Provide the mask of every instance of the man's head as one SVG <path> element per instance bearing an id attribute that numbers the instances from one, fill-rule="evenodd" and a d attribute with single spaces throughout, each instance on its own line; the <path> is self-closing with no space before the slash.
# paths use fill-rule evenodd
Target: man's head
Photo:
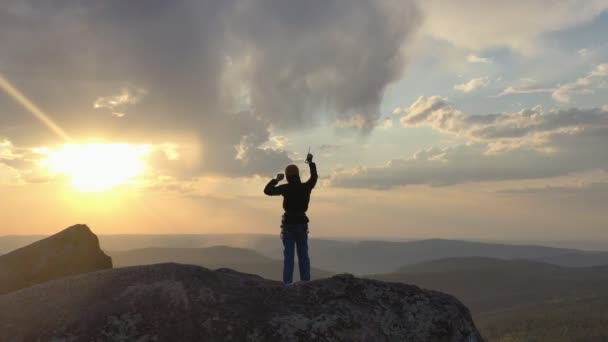
<path id="1" fill-rule="evenodd" d="M 288 165 L 285 169 L 285 173 L 286 177 L 293 176 L 299 176 L 299 170 L 297 166 L 292 164 L 290 165 Z"/>
<path id="2" fill-rule="evenodd" d="M 293 165 L 288 165 L 285 169 L 285 175 L 288 182 L 291 183 L 295 181 L 300 181 L 299 176 L 299 170 L 297 166 L 292 164 Z"/>

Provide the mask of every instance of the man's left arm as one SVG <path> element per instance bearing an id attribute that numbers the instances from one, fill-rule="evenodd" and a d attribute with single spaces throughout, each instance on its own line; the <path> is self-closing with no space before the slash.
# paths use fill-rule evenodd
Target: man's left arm
<path id="1" fill-rule="evenodd" d="M 310 170 L 310 177 L 308 181 L 306 183 L 310 188 L 310 189 L 314 188 L 317 182 L 318 178 L 317 170 L 316 165 L 312 160 L 312 156 L 313 155 L 309 154 L 307 159 Z"/>

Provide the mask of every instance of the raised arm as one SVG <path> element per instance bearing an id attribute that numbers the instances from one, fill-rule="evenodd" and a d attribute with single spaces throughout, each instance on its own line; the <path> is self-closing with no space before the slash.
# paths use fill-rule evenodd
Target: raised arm
<path id="1" fill-rule="evenodd" d="M 264 193 L 269 196 L 275 196 L 282 195 L 282 193 L 281 188 L 276 185 L 284 178 L 284 174 L 278 174 L 276 179 L 271 179 L 267 184 L 264 189 Z"/>
<path id="2" fill-rule="evenodd" d="M 310 189 L 314 188 L 317 182 L 318 178 L 317 170 L 316 165 L 312 160 L 312 155 L 310 155 L 310 160 L 308 163 L 310 170 L 310 177 L 306 183 L 310 188 Z"/>

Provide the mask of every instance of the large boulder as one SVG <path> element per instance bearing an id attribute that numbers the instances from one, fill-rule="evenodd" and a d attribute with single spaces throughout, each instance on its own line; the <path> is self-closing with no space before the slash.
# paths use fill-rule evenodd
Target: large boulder
<path id="1" fill-rule="evenodd" d="M 78 275 L 49 282 L 0 297 L 0 341 L 283 341 L 481 341 L 467 308 L 454 298 L 445 294 L 403 284 L 382 282 L 345 275 L 288 286 L 256 276 L 225 269 L 213 271 L 198 266 L 174 264 L 157 264 L 116 269 Z"/>
<path id="2" fill-rule="evenodd" d="M 6 293 L 54 279 L 76 274 L 112 268 L 111 258 L 104 254 L 100 248 L 97 236 L 85 225 L 75 225 L 49 237 L 4 255 L 0 256 L 0 295 Z"/>

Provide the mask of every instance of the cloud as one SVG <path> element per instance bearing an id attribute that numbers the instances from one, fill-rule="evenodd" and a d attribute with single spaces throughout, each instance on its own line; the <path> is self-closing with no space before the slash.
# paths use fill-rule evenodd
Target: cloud
<path id="1" fill-rule="evenodd" d="M 343 147 L 342 145 L 328 144 L 323 144 L 318 147 L 319 151 L 323 152 L 323 153 L 336 151 L 342 148 Z"/>
<path id="2" fill-rule="evenodd" d="M 456 135 L 467 140 L 466 144 L 443 148 L 435 147 L 420 151 L 410 158 L 395 159 L 381 167 L 363 167 L 336 173 L 332 178 L 332 184 L 344 187 L 366 187 L 383 189 L 414 184 L 446 185 L 471 182 L 548 178 L 597 169 L 608 170 L 608 151 L 604 148 L 608 143 L 608 112 L 600 108 L 586 110 L 580 109 L 556 110 L 545 112 L 539 106 L 518 112 L 484 115 L 467 115 L 453 107 L 446 99 L 436 96 L 419 98 L 405 111 L 400 123 L 405 126 L 429 126 L 436 130 L 447 134 Z"/>
<path id="3" fill-rule="evenodd" d="M 393 127 L 393 119 L 389 117 L 385 118 L 384 119 L 382 125 L 382 126 L 384 129 L 388 129 Z"/>
<path id="4" fill-rule="evenodd" d="M 335 124 L 337 128 L 355 129 L 362 130 L 366 128 L 366 127 L 371 124 L 367 121 L 367 117 L 363 115 L 359 114 L 345 119 L 340 119 L 336 120 Z"/>
<path id="5" fill-rule="evenodd" d="M 594 56 L 595 56 L 596 52 L 592 49 L 588 48 L 582 48 L 577 51 L 578 54 L 582 59 L 587 60 Z"/>
<path id="6" fill-rule="evenodd" d="M 467 57 L 467 62 L 471 63 L 490 64 L 492 63 L 492 60 L 489 58 L 485 57 L 481 57 L 475 54 L 469 54 Z"/>
<path id="7" fill-rule="evenodd" d="M 401 124 L 405 127 L 410 126 L 415 126 L 419 124 L 426 124 L 430 118 L 434 118 L 437 120 L 444 121 L 443 117 L 459 115 L 451 105 L 447 101 L 447 99 L 439 96 L 430 96 L 432 97 L 421 96 L 411 105 L 407 109 L 400 108 L 394 111 L 395 114 L 399 114 L 406 113 L 400 120 Z"/>
<path id="8" fill-rule="evenodd" d="M 32 0 L 10 0 L 3 8 L 20 9 L 0 11 L 0 38 L 3 42 L 3 68 L 11 79 L 47 111 L 72 137 L 87 137 L 90 132 L 103 136 L 125 136 L 142 143 L 158 143 L 196 136 L 200 143 L 199 173 L 238 176 L 268 173 L 290 162 L 286 151 L 263 149 L 270 141 L 270 124 L 288 131 L 306 129 L 327 121 L 343 123 L 343 127 L 367 132 L 380 122 L 379 104 L 387 86 L 401 78 L 406 63 L 405 54 L 410 39 L 420 25 L 422 16 L 412 1 L 376 0 L 285 1 L 281 0 L 171 1 L 110 1 L 75 4 L 69 1 L 40 4 Z M 20 111 L 8 111 L 0 132 L 23 145 L 39 145 L 55 138 L 36 122 L 24 122 Z M 126 83 L 145 89 L 148 95 L 134 107 L 132 90 L 115 94 Z M 108 109 L 122 120 L 90 113 L 91 99 L 96 99 L 97 108 Z"/>
<path id="9" fill-rule="evenodd" d="M 417 126 L 430 126 L 434 129 L 444 133 L 455 134 L 475 142 L 482 142 L 492 144 L 504 144 L 509 141 L 516 142 L 521 145 L 536 146 L 550 146 L 549 139 L 561 135 L 576 135 L 582 131 L 590 132 L 608 125 L 608 113 L 601 108 L 589 109 L 581 109 L 555 110 L 546 112 L 539 106 L 513 113 L 504 113 L 484 115 L 467 115 L 453 107 L 447 100 L 438 96 L 423 97 L 417 99 L 406 111 L 401 120 L 402 125 L 406 127 Z"/>
<path id="10" fill-rule="evenodd" d="M 271 136 L 269 140 L 269 146 L 268 148 L 275 150 L 284 150 L 285 148 L 288 144 L 289 143 L 289 139 L 285 136 Z"/>
<path id="11" fill-rule="evenodd" d="M 500 190 L 496 192 L 512 195 L 525 196 L 534 196 L 539 197 L 546 201 L 559 201 L 563 203 L 577 203 L 585 208 L 600 207 L 608 201 L 608 180 L 604 177 L 601 179 L 586 179 L 585 175 L 576 174 L 576 182 L 567 182 L 555 181 L 554 184 L 544 185 L 537 185 L 519 186 Z"/>
<path id="12" fill-rule="evenodd" d="M 522 87 L 509 86 L 496 96 L 496 97 L 500 97 L 509 95 L 522 94 L 528 94 L 549 93 L 555 91 L 555 88 L 543 88 L 531 86 L 520 86 Z"/>
<path id="13" fill-rule="evenodd" d="M 15 152 L 14 148 L 11 142 L 5 138 L 0 141 L 0 185 L 11 185 L 16 184 L 19 180 L 19 175 L 17 171 L 13 168 L 6 163 L 14 160 L 18 158 L 18 156 Z"/>
<path id="14" fill-rule="evenodd" d="M 19 157 L 16 153 L 15 149 L 11 141 L 10 141 L 6 139 L 2 139 L 1 141 L 0 139 L 0 161 L 5 160 L 13 160 L 18 158 Z"/>
<path id="15" fill-rule="evenodd" d="M 522 79 L 524 85 L 520 86 L 510 86 L 506 88 L 500 93 L 495 96 L 500 97 L 509 95 L 524 94 L 551 93 L 553 99 L 558 102 L 563 103 L 570 103 L 574 95 L 581 94 L 592 94 L 597 88 L 606 87 L 606 79 L 608 79 L 608 64 L 600 64 L 585 76 L 577 79 L 578 80 L 553 87 L 539 87 L 531 85 L 534 80 L 526 79 Z"/>
<path id="16" fill-rule="evenodd" d="M 454 1 L 432 0 L 419 0 L 418 3 L 426 15 L 423 30 L 435 38 L 447 41 L 457 46 L 475 50 L 496 47 L 507 47 L 526 52 L 540 48 L 538 40 L 546 33 L 570 28 L 590 21 L 596 18 L 608 8 L 608 3 L 603 0 L 591 0 L 582 2 L 577 0 L 556 1 L 552 0 L 536 0 L 532 1 L 516 0 L 512 1 L 492 0 L 468 0 Z"/>
<path id="17" fill-rule="evenodd" d="M 455 85 L 454 88 L 456 90 L 467 93 L 471 92 L 480 88 L 485 87 L 489 85 L 489 81 L 487 77 L 482 77 L 484 78 L 476 78 L 472 79 L 467 82 L 460 84 Z"/>
<path id="18" fill-rule="evenodd" d="M 573 82 L 564 84 L 557 87 L 552 94 L 553 99 L 562 103 L 567 103 L 571 102 L 573 96 L 577 94 L 592 94 L 597 87 L 602 86 L 602 84 L 608 77 L 608 64 L 600 64 L 592 71 L 584 77 L 580 78 Z"/>
<path id="19" fill-rule="evenodd" d="M 584 184 L 573 186 L 554 186 L 532 187 L 527 187 L 523 188 L 502 190 L 501 192 L 517 194 L 537 194 L 555 196 L 585 195 L 586 197 L 594 194 L 597 195 L 601 195 L 604 199 L 608 199 L 608 182 L 596 182 L 594 183 Z"/>
<path id="20" fill-rule="evenodd" d="M 529 151 L 510 152 L 504 155 L 486 154 L 486 146 L 482 144 L 473 144 L 447 148 L 432 148 L 418 152 L 412 158 L 396 159 L 390 160 L 386 165 L 378 167 L 366 167 L 338 172 L 332 176 L 332 185 L 339 187 L 356 188 L 389 189 L 399 186 L 424 184 L 435 186 L 445 186 L 463 183 L 551 177 L 556 176 L 567 170 L 563 168 L 546 168 L 551 161 L 548 155 L 544 159 L 540 154 Z"/>
<path id="21" fill-rule="evenodd" d="M 110 96 L 100 97 L 95 100 L 93 104 L 93 108 L 98 109 L 108 109 L 115 117 L 123 117 L 126 115 L 125 110 L 127 106 L 138 104 L 147 93 L 145 89 L 141 88 L 126 87 L 121 89 L 119 94 Z"/>
<path id="22" fill-rule="evenodd" d="M 39 183 L 48 181 L 49 177 L 39 168 L 39 161 L 43 156 L 34 149 L 20 147 L 14 145 L 9 139 L 0 139 L 0 184 L 7 185 L 18 185 L 26 183 Z"/>
<path id="23" fill-rule="evenodd" d="M 231 21 L 230 36 L 235 42 L 236 57 L 231 60 L 237 66 L 240 83 L 246 83 L 253 107 L 278 125 L 286 127 L 309 125 L 314 122 L 319 110 L 336 115 L 336 122 L 353 123 L 344 127 L 368 130 L 377 123 L 379 116 L 378 106 L 387 85 L 400 79 L 404 64 L 403 48 L 420 21 L 419 13 L 410 1 L 318 1 L 294 2 L 257 0 L 242 2 L 237 8 L 234 15 L 237 20 Z"/>

